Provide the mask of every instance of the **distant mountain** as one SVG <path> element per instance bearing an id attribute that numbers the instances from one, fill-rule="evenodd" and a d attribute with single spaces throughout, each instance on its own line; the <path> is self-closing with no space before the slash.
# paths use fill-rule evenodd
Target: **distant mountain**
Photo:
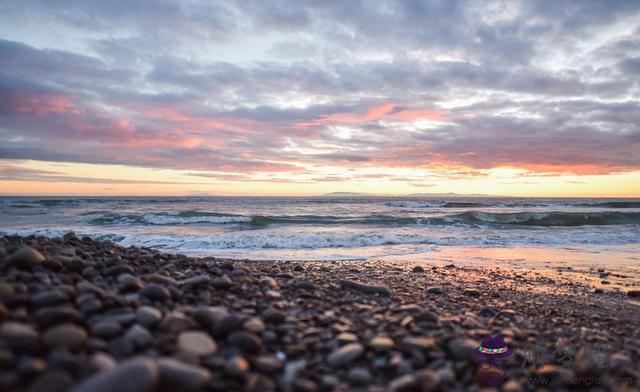
<path id="1" fill-rule="evenodd" d="M 332 192 L 324 195 L 322 196 L 333 197 L 357 197 L 374 196 L 371 194 L 353 192 Z"/>
<path id="2" fill-rule="evenodd" d="M 450 193 L 415 193 L 404 195 L 410 197 L 505 197 L 500 195 L 480 194 L 461 194 L 449 192 Z"/>
<path id="3" fill-rule="evenodd" d="M 333 192 L 322 195 L 324 197 L 390 197 L 441 197 L 439 198 L 446 197 L 503 197 L 498 195 L 482 194 L 471 194 L 445 193 L 416 193 L 401 195 L 384 195 L 364 193 L 352 192 Z"/>

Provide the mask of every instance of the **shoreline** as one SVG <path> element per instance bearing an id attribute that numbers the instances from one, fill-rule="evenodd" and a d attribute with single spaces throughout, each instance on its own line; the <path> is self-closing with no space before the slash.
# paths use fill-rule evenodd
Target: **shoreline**
<path id="1" fill-rule="evenodd" d="M 143 248 L 123 248 L 112 243 L 67 235 L 63 238 L 0 237 L 0 316 L 0 390 L 15 390 L 79 386 L 79 390 L 109 388 L 118 389 L 133 373 L 147 390 L 162 390 L 170 385 L 183 390 L 381 390 L 468 390 L 484 386 L 473 352 L 487 335 L 500 334 L 512 349 L 501 390 L 561 389 L 593 387 L 607 390 L 640 387 L 640 302 L 635 285 L 616 290 L 594 280 L 584 280 L 566 268 L 557 271 L 522 267 L 461 267 L 432 265 L 426 262 L 376 261 L 266 261 L 186 257 Z M 597 270 L 598 277 L 612 272 Z M 25 245 L 38 252 L 21 250 Z"/>

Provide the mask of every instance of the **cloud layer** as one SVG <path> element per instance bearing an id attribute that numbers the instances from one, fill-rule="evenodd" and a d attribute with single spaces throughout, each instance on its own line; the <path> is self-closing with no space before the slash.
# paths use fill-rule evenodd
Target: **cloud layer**
<path id="1" fill-rule="evenodd" d="M 0 159 L 112 164 L 211 172 L 219 179 L 238 178 L 255 173 L 273 176 L 306 175 L 310 181 L 338 181 L 316 169 L 325 167 L 358 168 L 426 168 L 453 176 L 499 167 L 516 167 L 539 173 L 603 174 L 640 170 L 640 5 L 635 1 L 537 1 L 477 3 L 473 1 L 305 2 L 285 1 L 262 2 L 154 1 L 50 1 L 0 2 Z"/>

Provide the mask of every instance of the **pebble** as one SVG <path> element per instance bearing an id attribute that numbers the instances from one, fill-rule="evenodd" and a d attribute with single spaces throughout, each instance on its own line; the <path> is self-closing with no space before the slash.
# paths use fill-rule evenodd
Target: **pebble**
<path id="1" fill-rule="evenodd" d="M 164 287 L 158 284 L 154 283 L 149 283 L 142 288 L 139 292 L 139 294 L 152 300 L 157 301 L 164 302 L 170 299 L 171 295 L 169 291 Z"/>
<path id="2" fill-rule="evenodd" d="M 370 285 L 357 282 L 350 280 L 339 280 L 338 285 L 352 289 L 363 293 L 370 294 L 380 294 L 384 296 L 389 296 L 391 295 L 390 291 L 387 287 L 379 285 Z"/>
<path id="3" fill-rule="evenodd" d="M 126 392 L 153 391 L 158 383 L 159 377 L 159 372 L 158 367 L 152 360 L 146 359 L 138 359 L 125 362 L 113 369 L 99 373 L 87 379 L 71 391 L 74 392 Z"/>
<path id="4" fill-rule="evenodd" d="M 623 353 L 615 353 L 610 356 L 609 361 L 610 366 L 614 369 L 622 369 L 631 368 L 632 364 L 632 362 L 631 358 L 627 355 Z"/>
<path id="5" fill-rule="evenodd" d="M 114 321 L 108 320 L 100 321 L 94 324 L 91 328 L 91 334 L 100 338 L 107 339 L 111 338 L 118 335 L 123 331 L 119 323 Z"/>
<path id="6" fill-rule="evenodd" d="M 125 335 L 126 338 L 133 343 L 133 345 L 139 348 L 143 348 L 149 345 L 153 339 L 153 335 L 151 333 L 147 328 L 140 324 L 133 324 L 128 330 Z"/>
<path id="7" fill-rule="evenodd" d="M 235 356 L 228 360 L 225 366 L 225 370 L 228 375 L 235 377 L 240 377 L 246 374 L 249 370 L 249 363 L 244 357 L 240 356 Z"/>
<path id="8" fill-rule="evenodd" d="M 192 329 L 196 326 L 193 320 L 183 313 L 178 311 L 174 311 L 167 314 L 164 318 L 161 326 L 163 330 L 170 332 L 177 333 L 190 329 Z"/>
<path id="9" fill-rule="evenodd" d="M 347 376 L 350 381 L 354 384 L 359 385 L 365 385 L 370 382 L 373 378 L 372 374 L 367 368 L 361 367 L 357 367 L 350 369 Z"/>
<path id="10" fill-rule="evenodd" d="M 58 307 L 47 307 L 36 311 L 33 319 L 39 326 L 44 328 L 62 323 L 75 323 L 81 321 L 82 315 L 76 309 L 66 306 L 62 306 Z"/>
<path id="11" fill-rule="evenodd" d="M 474 359 L 474 353 L 477 349 L 479 345 L 478 343 L 470 339 L 459 338 L 455 338 L 449 342 L 447 346 L 450 352 L 456 359 L 461 360 L 468 360 L 470 361 Z"/>
<path id="12" fill-rule="evenodd" d="M 89 365 L 98 372 L 102 372 L 111 370 L 117 367 L 117 363 L 115 359 L 110 354 L 103 352 L 95 352 L 89 359 Z"/>
<path id="13" fill-rule="evenodd" d="M 386 352 L 390 350 L 394 346 L 394 342 L 391 338 L 384 336 L 376 336 L 370 341 L 369 345 L 374 351 L 381 352 Z"/>
<path id="14" fill-rule="evenodd" d="M 364 353 L 364 348 L 361 344 L 357 343 L 352 343 L 350 344 L 344 345 L 330 353 L 327 359 L 328 364 L 334 367 L 340 367 L 352 362 Z"/>
<path id="15" fill-rule="evenodd" d="M 162 313 L 157 309 L 153 307 L 147 306 L 142 306 L 138 308 L 137 307 L 135 315 L 137 321 L 144 326 L 148 328 L 152 328 L 160 323 L 162 319 Z"/>
<path id="16" fill-rule="evenodd" d="M 416 372 L 415 375 L 418 384 L 420 388 L 420 392 L 432 392 L 436 390 L 440 387 L 441 381 L 440 375 L 428 368 L 426 368 Z"/>
<path id="17" fill-rule="evenodd" d="M 427 290 L 428 293 L 433 294 L 440 294 L 443 292 L 442 288 L 437 286 L 432 286 L 434 287 L 429 287 Z"/>
<path id="18" fill-rule="evenodd" d="M 174 359 L 164 358 L 157 361 L 159 371 L 160 375 L 159 380 L 159 386 L 161 391 L 196 391 L 202 389 L 206 383 L 210 380 L 212 376 L 210 371 L 205 368 L 180 362 Z"/>
<path id="19" fill-rule="evenodd" d="M 436 346 L 435 342 L 434 342 L 433 338 L 419 337 L 409 337 L 403 340 L 403 345 L 410 348 L 425 351 L 432 349 Z"/>
<path id="20" fill-rule="evenodd" d="M 223 275 L 222 277 L 214 279 L 211 283 L 214 288 L 219 289 L 226 289 L 230 288 L 233 284 L 233 282 L 229 276 L 227 275 Z"/>
<path id="21" fill-rule="evenodd" d="M 15 292 L 13 287 L 12 285 L 5 282 L 0 282 L 0 299 L 4 298 L 8 298 L 12 296 Z"/>
<path id="22" fill-rule="evenodd" d="M 125 273 L 118 276 L 117 280 L 122 286 L 122 291 L 129 292 L 137 291 L 141 289 L 143 285 L 142 281 L 136 277 L 128 273 Z"/>
<path id="23" fill-rule="evenodd" d="M 423 267 L 419 266 L 415 266 L 412 270 L 413 273 L 424 273 L 425 271 Z"/>
<path id="24" fill-rule="evenodd" d="M 398 392 L 410 390 L 416 386 L 417 382 L 416 377 L 412 374 L 407 374 L 392 380 L 389 385 L 388 390 L 391 392 Z"/>
<path id="25" fill-rule="evenodd" d="M 339 344 L 343 345 L 344 344 L 350 343 L 354 343 L 358 342 L 358 338 L 355 334 L 348 332 L 344 332 L 339 334 L 336 338 Z"/>
<path id="26" fill-rule="evenodd" d="M 199 331 L 188 331 L 180 333 L 177 340 L 178 348 L 183 351 L 200 357 L 208 356 L 214 354 L 217 350 L 216 342 L 206 333 Z"/>
<path id="27" fill-rule="evenodd" d="M 67 302 L 68 302 L 69 298 L 67 294 L 59 290 L 48 290 L 33 295 L 30 300 L 31 304 L 35 307 L 41 307 L 52 306 Z"/>
<path id="28" fill-rule="evenodd" d="M 281 360 L 274 356 L 259 356 L 252 361 L 256 369 L 261 372 L 267 374 L 272 374 L 276 373 L 281 370 L 283 365 Z"/>
<path id="29" fill-rule="evenodd" d="M 227 339 L 230 344 L 241 349 L 243 351 L 247 353 L 254 353 L 258 351 L 261 347 L 262 342 L 260 338 L 255 334 L 251 332 L 245 331 L 235 331 L 229 335 L 228 339 Z"/>
<path id="30" fill-rule="evenodd" d="M 27 269 L 37 266 L 41 264 L 45 261 L 45 257 L 37 250 L 30 247 L 22 247 L 14 253 L 10 255 L 8 259 L 9 263 L 14 265 L 17 267 Z"/>
<path id="31" fill-rule="evenodd" d="M 221 307 L 200 307 L 195 310 L 193 315 L 194 319 L 201 324 L 209 328 L 214 328 L 217 322 L 225 317 L 229 316 L 229 312 L 225 308 Z"/>
<path id="32" fill-rule="evenodd" d="M 266 329 L 265 325 L 260 319 L 256 318 L 250 318 L 243 323 L 243 328 L 248 331 L 258 334 L 262 333 Z"/>
<path id="33" fill-rule="evenodd" d="M 264 277 L 260 279 L 259 284 L 262 287 L 273 288 L 277 287 L 278 283 L 277 282 L 274 278 L 270 277 Z"/>
<path id="34" fill-rule="evenodd" d="M 267 323 L 280 324 L 285 322 L 286 320 L 286 315 L 284 312 L 274 309 L 267 309 L 262 315 L 262 319 Z"/>
<path id="35" fill-rule="evenodd" d="M 85 344 L 87 340 L 87 333 L 85 329 L 74 324 L 68 323 L 64 323 L 50 328 L 45 331 L 43 335 L 43 339 L 46 344 L 53 347 L 58 346 L 65 346 L 74 349 L 79 347 Z"/>
<path id="36" fill-rule="evenodd" d="M 38 333 L 36 329 L 30 325 L 25 323 L 18 322 L 12 321 L 4 321 L 0 326 L 0 336 L 5 339 L 9 340 L 28 339 L 38 339 Z"/>
<path id="37" fill-rule="evenodd" d="M 478 289 L 472 288 L 468 288 L 464 290 L 464 295 L 470 296 L 473 297 L 479 297 L 481 293 L 480 292 Z"/>
<path id="38" fill-rule="evenodd" d="M 182 286 L 187 287 L 197 287 L 202 286 L 208 284 L 210 280 L 208 276 L 204 275 L 198 275 L 187 279 L 182 282 Z"/>

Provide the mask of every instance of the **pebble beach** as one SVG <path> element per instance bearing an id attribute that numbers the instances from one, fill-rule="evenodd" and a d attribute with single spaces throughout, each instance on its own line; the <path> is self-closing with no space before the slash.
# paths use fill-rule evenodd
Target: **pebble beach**
<path id="1" fill-rule="evenodd" d="M 190 257 L 137 247 L 126 247 L 69 233 L 59 238 L 7 236 L 0 239 L 0 390 L 5 391 L 459 391 L 607 390 L 631 391 L 640 389 L 640 291 L 635 284 L 613 288 L 604 283 L 609 271 L 592 271 L 596 279 L 581 279 L 565 269 L 553 271 L 525 268 L 437 266 L 428 263 L 397 263 L 386 261 L 257 261 Z M 473 354 L 487 335 L 500 335 L 513 352 L 504 366 L 503 380 L 490 386 L 479 376 L 478 358 Z"/>

